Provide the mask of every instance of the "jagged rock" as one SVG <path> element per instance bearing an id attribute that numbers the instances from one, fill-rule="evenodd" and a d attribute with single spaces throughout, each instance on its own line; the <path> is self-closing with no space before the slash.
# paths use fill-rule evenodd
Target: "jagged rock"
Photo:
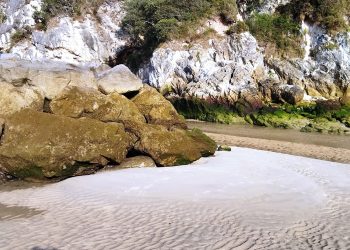
<path id="1" fill-rule="evenodd" d="M 31 87 L 26 84 L 22 86 L 17 87 L 13 85 L 6 83 L 0 83 L 0 117 L 12 114 L 24 108 L 31 108 L 40 111 L 43 109 L 44 99 L 43 93 L 40 89 Z"/>
<path id="2" fill-rule="evenodd" d="M 148 123 L 153 124 L 161 125 L 165 126 L 169 128 L 173 126 L 183 128 L 187 128 L 185 121 L 183 117 L 179 115 L 171 103 L 162 96 L 156 89 L 149 87 L 144 87 L 137 96 L 135 96 L 132 100 L 136 105 L 141 112 L 146 118 Z"/>
<path id="3" fill-rule="evenodd" d="M 0 151 L 0 164 L 12 175 L 18 178 L 36 178 L 40 179 L 47 178 L 61 178 L 75 175 L 77 171 L 84 174 L 84 165 L 89 173 L 96 166 L 103 166 L 111 162 L 121 163 L 125 158 L 131 143 L 131 138 L 124 132 L 124 128 L 121 124 L 113 123 L 108 124 L 86 118 L 79 119 L 75 119 L 34 111 L 29 109 L 25 109 L 12 115 L 6 119 L 4 133 L 1 140 Z"/>
<path id="4" fill-rule="evenodd" d="M 118 93 L 114 93 L 108 96 L 101 93 L 96 90 L 90 88 L 68 87 L 57 97 L 50 102 L 50 109 L 54 114 L 66 116 L 74 118 L 88 117 L 89 118 L 99 120 L 105 122 L 115 122 L 122 123 L 125 121 L 131 121 L 145 123 L 146 121 L 144 117 L 140 112 L 134 103 Z"/>
<path id="5" fill-rule="evenodd" d="M 166 44 L 160 48 L 155 50 L 149 63 L 145 65 L 140 69 L 139 74 L 143 80 L 152 86 L 158 88 L 168 85 L 176 86 L 179 78 L 187 85 L 187 94 L 205 98 L 209 96 L 217 97 L 232 92 L 239 92 L 240 89 L 248 88 L 252 86 L 254 81 L 253 76 L 259 71 L 264 71 L 264 58 L 256 40 L 252 35 L 247 32 L 226 37 L 218 36 L 203 44 L 200 43 L 193 45 L 190 50 L 188 44 L 184 44 L 180 41 L 173 41 Z"/>
<path id="6" fill-rule="evenodd" d="M 130 92 L 139 91 L 143 86 L 142 81 L 131 72 L 127 66 L 123 65 L 117 65 L 117 66 L 98 75 L 97 83 L 100 91 L 106 94 L 109 94 L 115 92 L 122 94 Z"/>
<path id="7" fill-rule="evenodd" d="M 86 10 L 87 14 L 82 18 L 78 19 L 60 15 L 61 16 L 49 19 L 47 30 L 37 30 L 37 26 L 33 17 L 35 12 L 41 10 L 41 6 L 44 1 L 38 0 L 23 1 L 13 0 L 7 0 L 3 13 L 7 16 L 4 23 L 0 25 L 0 32 L 1 36 L 0 45 L 4 50 L 7 50 L 23 59 L 48 59 L 70 63 L 79 64 L 88 63 L 94 65 L 103 63 L 110 57 L 125 47 L 129 40 L 129 36 L 122 31 L 121 26 L 121 22 L 126 12 L 122 8 L 122 1 L 106 1 L 100 6 L 93 6 L 95 10 Z M 31 35 L 15 44 L 11 38 L 12 34 L 27 28 L 31 30 Z"/>

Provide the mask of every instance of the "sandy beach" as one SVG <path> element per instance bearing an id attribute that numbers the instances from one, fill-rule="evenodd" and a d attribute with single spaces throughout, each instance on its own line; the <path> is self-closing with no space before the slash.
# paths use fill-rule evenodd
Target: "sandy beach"
<path id="1" fill-rule="evenodd" d="M 343 163 L 350 163 L 350 136 L 345 136 L 311 133 L 302 133 L 296 130 L 274 129 L 249 126 L 245 126 L 225 125 L 193 121 L 189 121 L 189 125 L 191 128 L 196 127 L 200 128 L 209 136 L 215 140 L 219 144 L 223 144 L 232 146 L 243 147 L 281 153 L 329 161 Z"/>
<path id="2" fill-rule="evenodd" d="M 0 249 L 176 249 L 350 249 L 350 165 L 330 162 L 282 154 L 242 148 L 233 148 L 232 152 L 218 152 L 215 157 L 202 159 L 192 165 L 173 168 L 130 169 L 74 178 L 58 183 L 31 188 L 11 190 L 0 190 Z"/>

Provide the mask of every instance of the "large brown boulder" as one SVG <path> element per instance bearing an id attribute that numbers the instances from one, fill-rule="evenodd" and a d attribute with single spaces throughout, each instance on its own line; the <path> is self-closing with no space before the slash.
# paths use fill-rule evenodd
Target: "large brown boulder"
<path id="1" fill-rule="evenodd" d="M 214 154 L 217 147 L 216 143 L 200 131 L 196 130 L 189 131 L 180 129 L 167 130 L 164 126 L 147 124 L 134 124 L 127 129 L 138 138 L 135 144 L 134 148 L 139 152 L 146 154 L 152 157 L 159 166 L 168 166 L 185 165 L 197 160 L 202 157 L 210 156 Z"/>
<path id="2" fill-rule="evenodd" d="M 121 163 L 125 158 L 131 143 L 131 139 L 129 135 L 125 133 L 123 125 L 115 123 L 105 123 L 87 118 L 75 119 L 34 111 L 27 108 L 8 117 L 5 121 L 5 128 L 1 137 L 0 152 L 0 165 L 10 174 L 18 178 L 25 178 L 29 177 L 40 178 L 58 178 L 71 176 L 77 173 L 84 173 L 84 170 L 90 171 L 92 166 L 104 166 L 110 162 L 117 163 Z"/>
<path id="3" fill-rule="evenodd" d="M 169 128 L 174 126 L 186 129 L 187 127 L 185 121 L 183 117 L 179 115 L 171 103 L 161 94 L 155 89 L 150 87 L 144 87 L 137 96 L 135 96 L 132 100 L 136 105 L 140 111 L 146 118 L 147 122 L 151 124 L 163 125 Z"/>
<path id="4" fill-rule="evenodd" d="M 61 94 L 50 103 L 50 109 L 54 114 L 66 116 L 74 118 L 86 117 L 106 122 L 121 122 L 128 121 L 141 122 L 146 123 L 145 119 L 138 109 L 136 105 L 125 97 L 117 93 L 107 96 L 93 89 L 89 88 L 69 87 L 64 90 Z"/>

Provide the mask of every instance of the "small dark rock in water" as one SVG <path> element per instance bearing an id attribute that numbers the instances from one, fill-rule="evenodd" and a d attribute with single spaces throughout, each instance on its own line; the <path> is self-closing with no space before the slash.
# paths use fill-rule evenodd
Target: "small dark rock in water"
<path id="1" fill-rule="evenodd" d="M 225 151 L 230 152 L 231 151 L 231 147 L 230 147 L 226 145 L 221 145 L 218 147 L 218 151 Z"/>

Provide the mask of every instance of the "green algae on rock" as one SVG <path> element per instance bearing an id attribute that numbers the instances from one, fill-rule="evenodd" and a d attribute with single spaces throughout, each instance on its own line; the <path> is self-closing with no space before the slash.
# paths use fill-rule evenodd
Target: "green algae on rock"
<path id="1" fill-rule="evenodd" d="M 339 122 L 335 120 L 329 120 L 325 118 L 321 117 L 323 118 L 318 118 L 314 119 L 311 123 L 301 129 L 302 132 L 317 132 L 321 133 L 338 134 L 350 134 L 350 128 Z"/>
<path id="2" fill-rule="evenodd" d="M 131 138 L 125 133 L 123 125 L 115 123 L 109 124 L 87 118 L 76 119 L 39 112 L 28 109 L 25 109 L 8 117 L 5 122 L 5 127 L 1 142 L 0 151 L 0 163 L 6 170 L 10 174 L 15 177 L 23 179 L 28 178 L 58 178 L 72 176 L 77 171 L 79 167 L 87 163 L 91 165 L 103 166 L 112 161 L 120 164 L 125 158 L 131 143 Z"/>

